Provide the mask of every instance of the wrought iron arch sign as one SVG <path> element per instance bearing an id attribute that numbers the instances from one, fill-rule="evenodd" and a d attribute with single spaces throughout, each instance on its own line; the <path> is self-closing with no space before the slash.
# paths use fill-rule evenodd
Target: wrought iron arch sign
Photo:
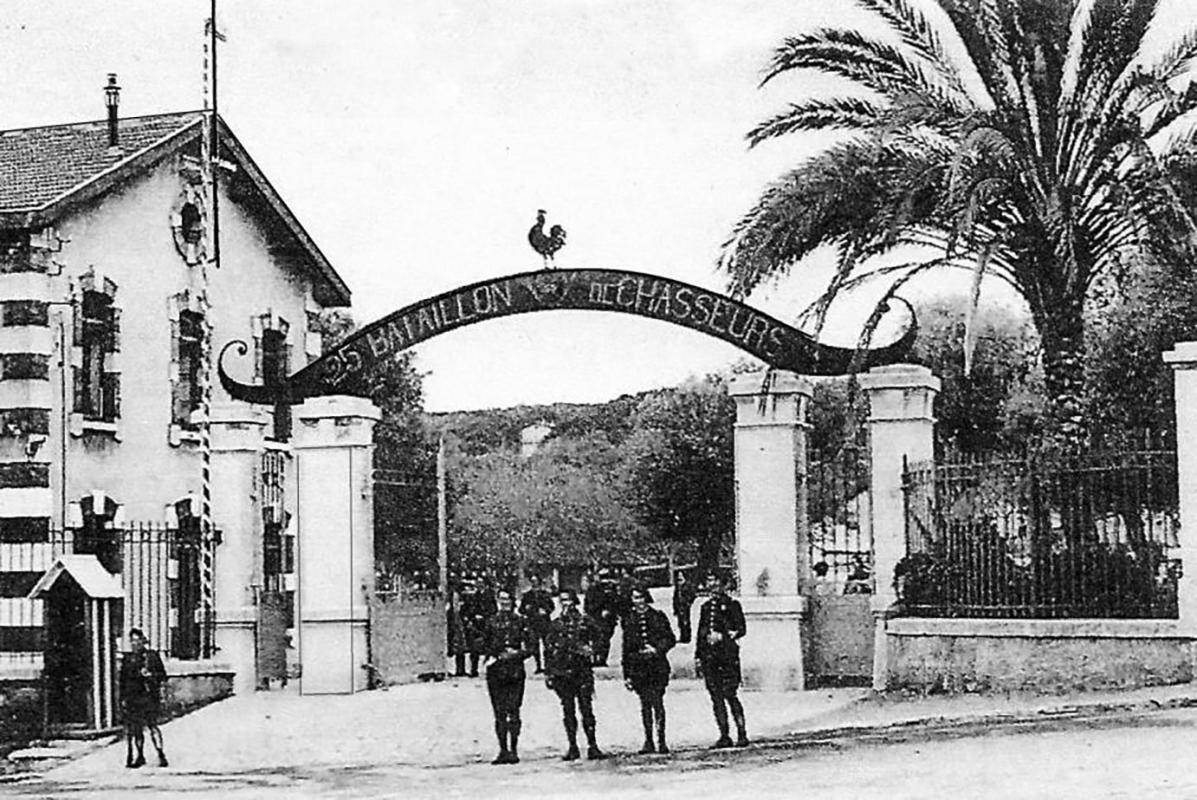
<path id="1" fill-rule="evenodd" d="M 775 368 L 807 375 L 841 375 L 853 370 L 894 363 L 907 355 L 917 333 L 917 321 L 907 303 L 910 322 L 900 339 L 885 346 L 861 351 L 822 344 L 806 333 L 725 295 L 672 279 L 644 273 L 605 269 L 564 269 L 522 273 L 474 283 L 403 308 L 362 328 L 333 350 L 292 375 L 280 386 L 245 385 L 230 377 L 224 369 L 224 356 L 231 347 L 246 355 L 247 345 L 234 339 L 222 348 L 217 368 L 222 385 L 234 399 L 263 404 L 298 403 L 309 397 L 333 394 L 368 395 L 366 377 L 373 366 L 418 343 L 447 332 L 482 321 L 529 312 L 553 310 L 589 310 L 628 313 L 678 325 L 718 338 L 746 351 Z"/>

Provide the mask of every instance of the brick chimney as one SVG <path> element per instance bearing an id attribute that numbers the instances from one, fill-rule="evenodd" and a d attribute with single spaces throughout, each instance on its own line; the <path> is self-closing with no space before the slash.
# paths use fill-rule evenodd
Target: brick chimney
<path id="1" fill-rule="evenodd" d="M 108 144 L 111 149 L 119 146 L 118 111 L 119 103 L 120 87 L 117 83 L 117 73 L 108 73 L 108 84 L 104 87 L 105 97 L 105 103 L 108 114 Z"/>

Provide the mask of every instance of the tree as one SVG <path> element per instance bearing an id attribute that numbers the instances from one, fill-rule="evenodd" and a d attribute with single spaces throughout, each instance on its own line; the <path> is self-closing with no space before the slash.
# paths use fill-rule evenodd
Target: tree
<path id="1" fill-rule="evenodd" d="M 618 452 L 600 435 L 577 439 L 551 439 L 536 453 L 526 459 L 510 449 L 475 455 L 458 452 L 453 459 L 454 500 L 452 509 L 449 547 L 458 566 L 515 575 L 536 563 L 598 563 L 641 560 L 646 549 L 644 533 L 628 511 L 614 476 L 620 460 Z"/>
<path id="2" fill-rule="evenodd" d="M 700 570 L 716 568 L 723 541 L 734 532 L 735 501 L 733 435 L 735 408 L 721 376 L 711 376 L 675 389 L 646 395 L 635 412 L 633 431 L 626 443 L 628 494 L 639 522 L 661 540 L 692 541 L 697 545 Z"/>
<path id="3" fill-rule="evenodd" d="M 1116 281 L 1128 255 L 1171 264 L 1189 257 L 1195 227 L 1175 179 L 1192 140 L 1181 119 L 1197 107 L 1197 87 L 1187 74 L 1197 50 L 1197 33 L 1190 31 L 1152 59 L 1141 49 L 1159 0 L 938 0 L 960 47 L 950 47 L 937 26 L 908 0 L 857 0 L 887 26 L 889 40 L 846 29 L 826 29 L 789 38 L 776 50 L 762 82 L 799 70 L 812 70 L 848 80 L 865 94 L 803 99 L 749 132 L 751 146 L 797 131 L 839 131 L 851 134 L 766 188 L 756 205 L 737 223 L 719 259 L 735 293 L 748 294 L 763 281 L 781 276 L 819 245 L 836 248 L 839 268 L 812 312 L 819 325 L 833 297 L 868 280 L 885 279 L 887 299 L 911 278 L 933 269 L 971 269 L 978 289 L 982 274 L 1003 279 L 1025 297 L 1041 342 L 1046 399 L 1054 438 L 1071 447 L 1085 436 L 1083 393 L 1086 303 L 1098 281 Z M 901 245 L 931 246 L 934 256 L 879 267 L 872 258 Z"/>

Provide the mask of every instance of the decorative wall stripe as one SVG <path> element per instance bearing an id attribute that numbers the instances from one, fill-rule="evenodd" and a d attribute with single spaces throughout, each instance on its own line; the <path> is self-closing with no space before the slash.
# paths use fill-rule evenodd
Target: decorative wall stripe
<path id="1" fill-rule="evenodd" d="M 30 300 L 9 300 L 0 302 L 0 325 L 8 327 L 19 326 L 49 327 L 48 303 L 44 301 Z"/>
<path id="2" fill-rule="evenodd" d="M 26 435 L 32 433 L 48 435 L 50 411 L 45 408 L 16 407 L 5 409 L 0 409 L 0 435 Z"/>
<path id="3" fill-rule="evenodd" d="M 0 627 L 0 652 L 42 652 L 44 645 L 44 629 L 41 625 L 34 627 Z"/>
<path id="4" fill-rule="evenodd" d="M 7 517 L 0 519 L 0 543 L 16 543 L 47 542 L 49 537 L 49 517 Z"/>
<path id="5" fill-rule="evenodd" d="M 49 355 L 43 354 L 19 352 L 0 353 L 0 380 L 29 379 L 49 380 Z"/>
<path id="6" fill-rule="evenodd" d="M 22 488 L 39 487 L 48 488 L 50 484 L 49 464 L 33 462 L 12 462 L 8 463 L 0 463 L 0 489 L 7 488 Z"/>
<path id="7" fill-rule="evenodd" d="M 44 572 L 0 572 L 0 597 L 7 598 L 26 598 Z"/>

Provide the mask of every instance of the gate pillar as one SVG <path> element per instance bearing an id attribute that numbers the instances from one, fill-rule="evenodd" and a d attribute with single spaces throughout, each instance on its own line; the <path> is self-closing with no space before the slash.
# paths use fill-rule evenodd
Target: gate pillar
<path id="1" fill-rule="evenodd" d="M 738 409 L 735 426 L 736 532 L 738 585 L 749 634 L 741 641 L 741 658 L 745 683 L 772 689 L 804 689 L 802 625 L 807 606 L 801 591 L 808 560 L 805 480 L 807 437 L 806 413 L 812 390 L 810 382 L 788 371 L 774 372 L 769 386 L 764 385 L 765 372 L 736 376 L 728 387 Z"/>
<path id="2" fill-rule="evenodd" d="M 1176 420 L 1177 478 L 1179 504 L 1180 540 L 1177 554 L 1181 562 L 1181 575 L 1177 585 L 1178 623 L 1183 635 L 1197 635 L 1197 342 L 1176 343 L 1174 349 L 1163 354 L 1164 361 L 1172 368 L 1174 375 L 1174 411 Z"/>
<path id="3" fill-rule="evenodd" d="M 869 429 L 871 457 L 871 488 L 874 592 L 872 604 L 875 622 L 873 688 L 881 692 L 887 687 L 887 657 L 886 622 L 897 599 L 893 581 L 895 567 L 905 554 L 905 534 L 906 516 L 902 482 L 903 458 L 911 461 L 930 460 L 933 456 L 934 429 L 933 402 L 942 382 L 926 367 L 909 364 L 897 364 L 872 369 L 860 377 L 860 386 L 867 392 L 870 406 Z"/>
<path id="4" fill-rule="evenodd" d="M 253 589 L 261 563 L 260 510 L 253 491 L 267 418 L 262 411 L 243 403 L 213 404 L 211 416 L 212 469 L 213 521 L 222 536 L 215 561 L 215 636 L 220 660 L 228 662 L 234 670 L 234 693 L 253 692 L 257 685 L 256 640 L 257 613 Z"/>
<path id="5" fill-rule="evenodd" d="M 298 483 L 297 526 L 299 653 L 301 667 L 300 690 L 303 694 L 348 693 L 368 688 L 366 668 L 368 601 L 374 585 L 374 547 L 372 483 L 373 429 L 381 413 L 368 399 L 346 396 L 330 396 L 310 399 L 297 409 L 293 445 Z"/>

